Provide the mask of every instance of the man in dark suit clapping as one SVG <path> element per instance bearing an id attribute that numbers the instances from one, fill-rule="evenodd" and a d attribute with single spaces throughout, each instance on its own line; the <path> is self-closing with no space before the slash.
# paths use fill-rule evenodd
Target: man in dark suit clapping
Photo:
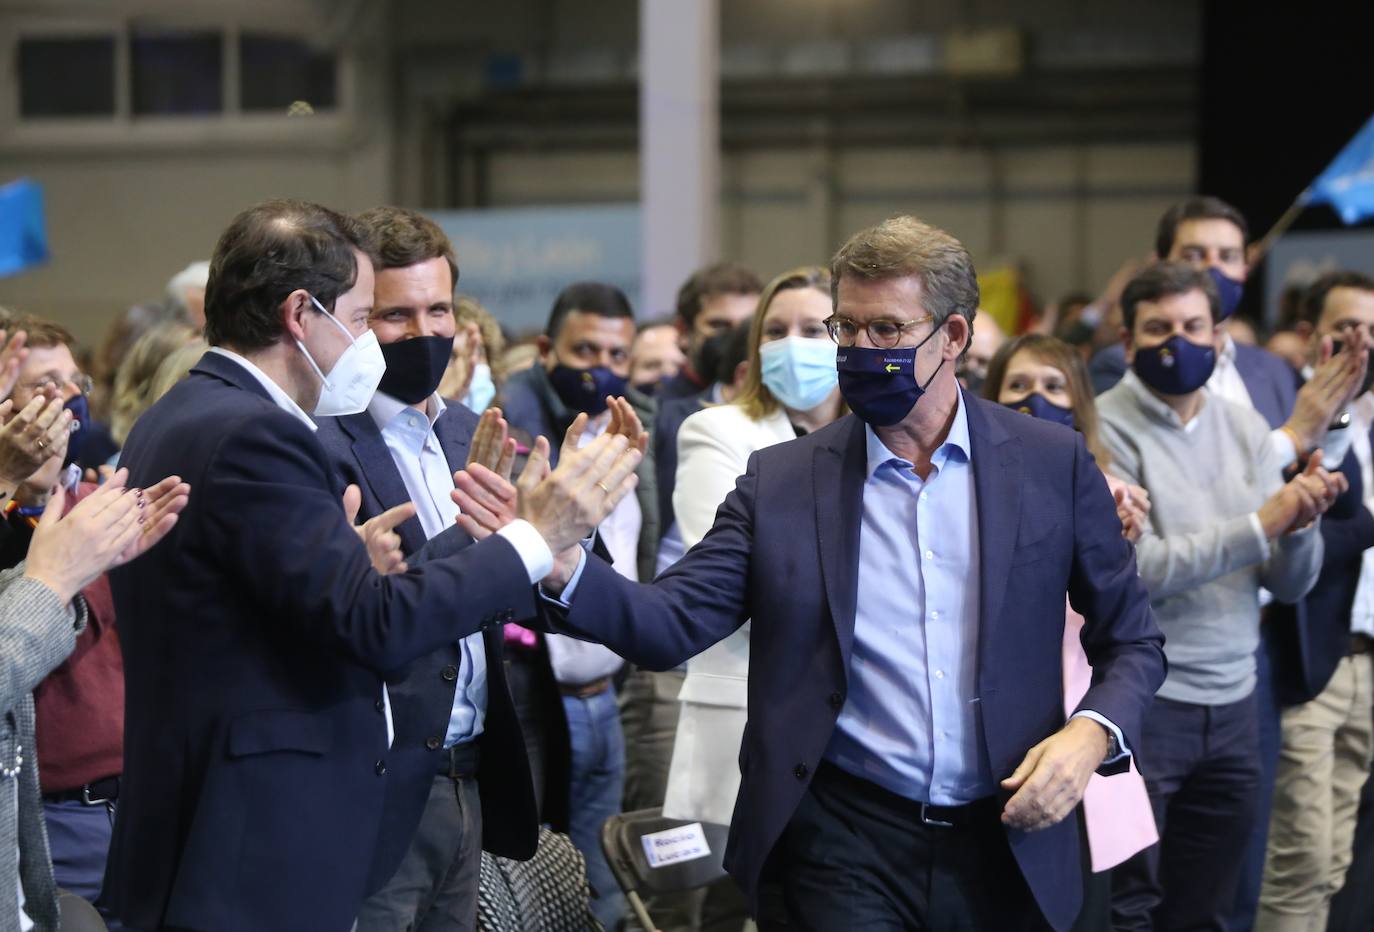
<path id="1" fill-rule="evenodd" d="M 632 487 L 639 453 L 611 431 L 564 459 L 552 476 L 522 493 L 512 529 L 405 572 L 381 576 L 339 502 L 344 491 L 306 413 L 342 415 L 365 411 L 386 363 L 368 326 L 374 291 L 372 247 L 366 229 L 324 207 L 297 201 L 271 201 L 235 217 L 215 248 L 206 299 L 206 338 L 212 348 L 189 375 L 138 421 L 122 453 L 135 483 L 176 471 L 198 490 L 165 546 L 113 576 L 127 674 L 125 768 L 104 896 L 127 927 L 161 929 L 348 932 L 369 885 L 383 812 L 392 735 L 384 677 L 441 647 L 535 612 L 533 582 L 551 571 L 554 553 L 576 545 Z M 382 539 L 413 511 L 407 505 L 375 520 L 362 536 Z"/>

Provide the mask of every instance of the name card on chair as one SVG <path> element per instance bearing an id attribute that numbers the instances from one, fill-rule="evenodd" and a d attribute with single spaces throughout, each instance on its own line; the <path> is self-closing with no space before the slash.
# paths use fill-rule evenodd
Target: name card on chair
<path id="1" fill-rule="evenodd" d="M 710 856 L 711 851 L 700 823 L 693 823 L 641 836 L 649 868 L 656 868 Z"/>

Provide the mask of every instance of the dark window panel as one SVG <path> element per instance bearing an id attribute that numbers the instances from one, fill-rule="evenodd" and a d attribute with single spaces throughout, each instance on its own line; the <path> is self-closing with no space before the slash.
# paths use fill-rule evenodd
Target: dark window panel
<path id="1" fill-rule="evenodd" d="M 244 112 L 285 111 L 296 101 L 304 101 L 315 111 L 335 109 L 336 105 L 336 56 L 330 51 L 313 47 L 301 39 L 263 33 L 244 32 L 240 37 L 240 105 Z"/>
<path id="2" fill-rule="evenodd" d="M 223 111 L 223 73 L 222 66 L 223 44 L 221 34 L 213 31 L 188 32 L 139 30 L 133 34 L 130 47 L 132 70 L 132 109 L 135 116 L 217 114 Z"/>
<path id="3" fill-rule="evenodd" d="M 113 36 L 94 37 L 23 37 L 18 42 L 18 68 L 21 117 L 67 117 L 112 116 L 115 112 L 115 41 Z"/>

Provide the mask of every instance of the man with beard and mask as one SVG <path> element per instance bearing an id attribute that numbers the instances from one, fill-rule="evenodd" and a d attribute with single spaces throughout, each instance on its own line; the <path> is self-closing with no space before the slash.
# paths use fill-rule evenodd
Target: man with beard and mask
<path id="1" fill-rule="evenodd" d="M 408 928 L 471 929 L 475 920 L 481 850 L 512 858 L 528 854 L 528 838 L 542 820 L 566 828 L 566 727 L 542 641 L 505 650 L 501 629 L 473 633 L 411 663 L 402 678 L 388 682 L 394 728 L 378 862 L 401 865 L 359 911 L 357 932 L 386 932 Z M 454 292 L 458 269 L 451 242 L 439 227 L 423 215 L 401 208 L 380 206 L 357 217 L 372 237 L 378 256 L 369 326 L 380 344 L 387 368 L 365 413 L 319 418 L 317 435 L 342 483 L 361 489 L 360 519 L 370 519 L 407 502 L 414 502 L 417 514 L 397 527 L 403 553 L 410 556 L 454 524 L 453 473 L 475 459 L 498 469 L 502 445 L 498 410 L 481 420 L 461 404 L 446 404 L 437 391 L 450 359 L 456 331 Z M 532 725 L 533 752 L 528 753 L 517 706 L 525 706 Z M 541 761 L 534 786 L 522 776 L 531 773 L 530 757 Z M 555 792 L 544 790 L 546 775 Z"/>
<path id="2" fill-rule="evenodd" d="M 567 286 L 555 299 L 545 333 L 538 338 L 539 362 L 506 380 L 498 401 L 516 437 L 558 439 L 580 412 L 592 417 L 584 440 L 610 425 L 614 413 L 607 403 L 608 396 L 624 396 L 643 424 L 652 422 L 653 402 L 629 386 L 630 354 L 636 331 L 632 307 L 619 288 L 599 282 L 581 282 Z M 600 846 L 600 828 L 605 819 L 621 810 L 627 759 L 613 679 L 624 663 L 620 656 L 604 646 L 558 635 L 549 635 L 547 645 L 567 717 L 572 759 L 569 796 L 570 836 L 587 861 L 588 878 L 597 895 L 592 908 L 603 924 L 613 929 L 624 910 L 624 902 Z M 597 530 L 619 574 L 633 580 L 653 578 L 660 535 L 653 458 L 647 455 L 639 465 L 636 493 L 623 499 Z"/>
<path id="3" fill-rule="evenodd" d="M 1243 861 L 1239 858 L 1257 815 L 1261 776 L 1256 651 L 1260 642 L 1260 587 L 1286 603 L 1300 600 L 1314 585 L 1322 566 L 1323 540 L 1314 524 L 1348 486 L 1340 473 L 1327 473 L 1316 455 L 1286 484 L 1282 458 L 1263 419 L 1252 408 L 1231 402 L 1208 388 L 1216 363 L 1221 299 L 1212 277 L 1183 262 L 1161 262 L 1140 272 L 1122 291 L 1123 341 L 1131 369 L 1118 385 L 1097 399 L 1103 437 L 1118 477 L 1147 489 L 1152 506 L 1149 524 L 1136 546 L 1140 576 L 1166 638 L 1167 676 L 1144 723 L 1137 748 L 1161 840 L 1113 871 L 1113 927 L 1122 930 L 1222 928 L 1231 912 Z"/>
<path id="4" fill-rule="evenodd" d="M 554 554 L 576 546 L 632 488 L 639 453 L 616 431 L 566 455 L 552 477 L 522 486 L 509 529 L 406 569 L 393 528 L 416 512 L 409 503 L 353 527 L 359 492 L 341 483 L 307 413 L 340 416 L 365 412 L 387 362 L 368 324 L 375 293 L 369 232 L 354 220 L 305 201 L 281 200 L 259 204 L 236 216 L 215 245 L 206 297 L 206 355 L 138 421 L 121 455 L 134 483 L 174 471 L 192 484 L 194 498 L 164 545 L 111 576 L 126 670 L 125 765 L 103 898 L 128 928 L 170 929 L 349 932 L 365 898 L 396 870 L 379 849 L 394 735 L 385 678 L 473 634 L 537 614 L 534 582 L 551 572 Z M 529 857 L 538 845 L 535 824 L 511 825 L 511 840 Z M 529 798 L 528 774 L 514 769 L 502 778 L 525 787 L 512 798 Z M 472 733 L 460 718 L 455 733 Z"/>
<path id="5" fill-rule="evenodd" d="M 542 584 L 565 601 L 567 614 L 548 619 L 560 630 L 601 641 L 651 669 L 665 669 L 697 654 L 751 620 L 748 717 L 740 755 L 741 782 L 724 862 L 758 914 L 762 889 L 777 890 L 789 929 L 887 928 L 1068 929 L 1080 910 L 1082 882 L 1077 804 L 1092 773 L 1125 769 L 1151 697 L 1164 676 L 1162 641 L 1105 481 L 1076 432 L 961 392 L 953 369 L 968 342 L 980 295 L 971 257 L 953 236 L 910 217 L 897 217 L 853 235 L 832 261 L 833 336 L 841 393 L 852 412 L 818 431 L 756 451 L 701 542 L 650 585 L 627 580 L 595 558 L 565 564 Z M 1060 673 L 1066 596 L 1086 620 L 1081 642 L 1096 674 L 1085 696 L 1066 721 Z"/>

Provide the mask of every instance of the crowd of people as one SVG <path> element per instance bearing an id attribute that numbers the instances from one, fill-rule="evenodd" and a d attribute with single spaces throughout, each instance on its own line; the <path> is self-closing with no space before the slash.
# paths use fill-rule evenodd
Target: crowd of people
<path id="1" fill-rule="evenodd" d="M 1374 278 L 1336 269 L 1293 296 L 1268 351 L 1237 313 L 1251 266 L 1245 217 L 1217 198 L 1194 197 L 1160 217 L 1152 261 L 1127 265 L 1096 297 L 1073 295 L 1007 334 L 980 307 L 973 260 L 954 235 L 904 215 L 853 234 L 830 260 L 764 278 L 735 261 L 702 267 L 683 284 L 671 319 L 646 319 L 608 282 L 569 282 L 539 335 L 507 333 L 496 309 L 458 293 L 461 258 L 438 226 L 417 211 L 382 206 L 351 217 L 302 201 L 266 201 L 236 216 L 205 261 L 173 275 L 161 300 L 129 308 L 90 349 L 38 308 L 12 309 L 0 324 L 0 929 L 58 929 L 58 890 L 90 900 L 112 930 L 453 930 L 478 928 L 483 854 L 527 861 L 547 827 L 566 835 L 584 859 L 589 927 L 635 927 L 600 840 L 607 818 L 650 808 L 673 820 L 729 826 L 728 879 L 644 901 L 658 929 L 1359 930 L 1374 928 L 1374 906 L 1358 896 L 1374 867 L 1374 519 Z"/>

